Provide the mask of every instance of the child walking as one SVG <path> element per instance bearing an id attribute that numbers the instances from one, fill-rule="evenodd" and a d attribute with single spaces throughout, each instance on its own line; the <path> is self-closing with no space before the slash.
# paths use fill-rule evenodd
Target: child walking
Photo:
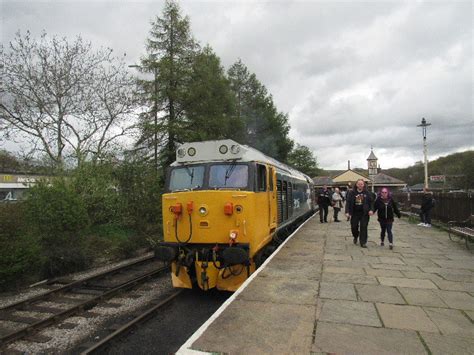
<path id="1" fill-rule="evenodd" d="M 389 248 L 393 250 L 393 237 L 392 228 L 395 214 L 399 219 L 401 216 L 397 203 L 393 199 L 388 188 L 383 187 L 380 192 L 380 193 L 377 197 L 374 206 L 374 212 L 376 211 L 378 216 L 378 220 L 380 224 L 381 230 L 381 246 L 385 246 L 384 245 L 385 234 L 387 233 L 389 244 Z"/>

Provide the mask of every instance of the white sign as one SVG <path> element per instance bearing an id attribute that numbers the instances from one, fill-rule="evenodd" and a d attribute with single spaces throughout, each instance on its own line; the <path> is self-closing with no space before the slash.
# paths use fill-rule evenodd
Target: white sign
<path id="1" fill-rule="evenodd" d="M 17 182 L 22 183 L 35 183 L 36 181 L 37 180 L 33 177 L 18 177 Z"/>
<path id="2" fill-rule="evenodd" d="M 445 175 L 437 175 L 433 176 L 430 176 L 430 181 L 435 182 L 445 182 Z"/>

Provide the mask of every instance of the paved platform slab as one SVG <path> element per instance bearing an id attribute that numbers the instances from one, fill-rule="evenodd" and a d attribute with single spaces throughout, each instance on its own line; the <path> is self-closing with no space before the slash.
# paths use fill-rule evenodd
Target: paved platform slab
<path id="1" fill-rule="evenodd" d="M 446 232 L 417 226 L 404 219 L 394 221 L 395 246 L 393 250 L 379 245 L 379 229 L 377 221 L 372 217 L 369 227 L 369 240 L 367 250 L 353 244 L 349 222 L 320 224 L 317 218 L 312 218 L 282 246 L 263 269 L 259 270 L 246 287 L 237 291 L 210 320 L 183 345 L 178 354 L 218 353 L 227 354 L 303 354 L 336 353 L 365 354 L 447 354 L 474 353 L 474 253 L 465 249 L 463 244 L 450 241 Z"/>

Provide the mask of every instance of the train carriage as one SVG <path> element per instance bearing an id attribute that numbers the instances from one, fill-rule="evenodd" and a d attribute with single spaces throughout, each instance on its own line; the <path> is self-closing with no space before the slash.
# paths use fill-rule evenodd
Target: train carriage
<path id="1" fill-rule="evenodd" d="M 263 261 L 280 241 L 281 232 L 292 227 L 315 210 L 315 198 L 312 180 L 306 175 L 265 155 L 257 150 L 230 140 L 184 143 L 177 149 L 176 160 L 168 169 L 163 197 L 163 229 L 164 241 L 155 247 L 155 256 L 164 261 L 171 262 L 173 287 L 192 288 L 194 283 L 204 290 L 215 288 L 222 290 L 235 291 Z"/>

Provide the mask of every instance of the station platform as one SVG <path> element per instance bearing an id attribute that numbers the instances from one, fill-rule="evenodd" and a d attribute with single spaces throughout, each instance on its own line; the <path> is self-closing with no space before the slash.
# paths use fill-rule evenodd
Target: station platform
<path id="1" fill-rule="evenodd" d="M 474 253 L 464 248 L 464 244 L 450 241 L 447 233 L 438 229 L 421 227 L 410 223 L 405 219 L 396 219 L 394 226 L 394 249 L 389 251 L 387 239 L 384 247 L 380 246 L 380 229 L 376 218 L 372 217 L 369 226 L 368 249 L 353 244 L 349 222 L 320 224 L 318 216 L 314 216 L 298 229 L 234 295 L 179 349 L 178 354 L 220 353 L 225 354 L 324 354 L 329 353 L 348 354 L 474 354 Z"/>

